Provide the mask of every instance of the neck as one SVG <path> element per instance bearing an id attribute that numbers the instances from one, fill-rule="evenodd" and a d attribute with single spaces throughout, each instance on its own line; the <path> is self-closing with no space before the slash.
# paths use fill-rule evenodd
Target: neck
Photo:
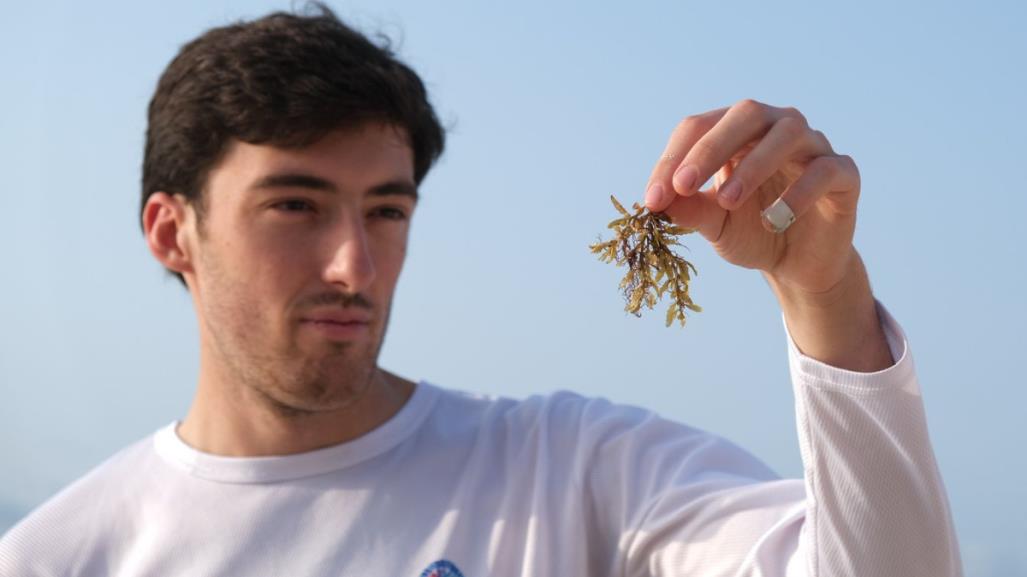
<path id="1" fill-rule="evenodd" d="M 346 442 L 362 436 L 389 420 L 403 407 L 414 391 L 415 383 L 376 367 L 369 381 L 345 407 L 321 411 L 292 410 L 251 387 L 202 368 L 196 395 L 186 417 L 178 427 L 177 433 L 184 442 L 197 450 L 220 456 L 263 456 L 297 454 Z"/>

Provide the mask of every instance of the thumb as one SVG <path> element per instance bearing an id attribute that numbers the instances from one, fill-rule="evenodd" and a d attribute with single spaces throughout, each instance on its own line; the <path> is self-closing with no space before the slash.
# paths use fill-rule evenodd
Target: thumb
<path id="1" fill-rule="evenodd" d="M 727 211 L 720 206 L 716 196 L 719 189 L 731 175 L 732 169 L 731 164 L 726 164 L 714 176 L 714 186 L 689 196 L 683 196 L 677 195 L 670 205 L 663 211 L 678 226 L 696 229 L 708 242 L 714 242 L 719 239 L 723 226 Z"/>

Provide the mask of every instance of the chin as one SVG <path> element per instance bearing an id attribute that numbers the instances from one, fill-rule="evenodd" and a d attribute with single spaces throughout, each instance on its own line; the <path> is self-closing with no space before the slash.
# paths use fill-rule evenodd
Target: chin
<path id="1" fill-rule="evenodd" d="M 351 360 L 337 359 L 329 359 L 312 370 L 308 367 L 303 373 L 286 380 L 290 383 L 279 390 L 275 396 L 281 401 L 298 409 L 315 410 L 328 410 L 345 408 L 361 398 L 370 387 L 376 368 L 375 362 L 363 363 L 355 363 Z"/>

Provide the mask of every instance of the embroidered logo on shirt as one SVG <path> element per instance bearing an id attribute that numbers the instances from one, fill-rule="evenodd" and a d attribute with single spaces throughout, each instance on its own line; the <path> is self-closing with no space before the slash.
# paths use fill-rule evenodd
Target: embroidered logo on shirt
<path id="1" fill-rule="evenodd" d="M 432 563 L 421 573 L 420 577 L 464 577 L 460 571 L 452 562 L 445 560 L 440 560 Z"/>

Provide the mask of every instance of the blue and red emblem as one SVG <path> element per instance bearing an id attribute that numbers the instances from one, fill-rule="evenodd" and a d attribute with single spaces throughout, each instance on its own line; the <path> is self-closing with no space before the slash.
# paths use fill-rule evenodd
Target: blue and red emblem
<path id="1" fill-rule="evenodd" d="M 452 562 L 445 560 L 440 560 L 432 563 L 421 573 L 420 577 L 464 577 L 460 571 Z"/>

